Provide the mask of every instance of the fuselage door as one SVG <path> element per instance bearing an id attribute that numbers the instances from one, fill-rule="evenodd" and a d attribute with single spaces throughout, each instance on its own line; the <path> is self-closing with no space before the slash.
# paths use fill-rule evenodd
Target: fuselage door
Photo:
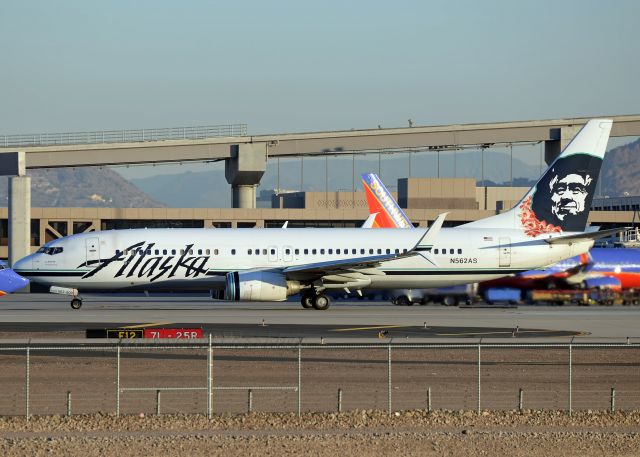
<path id="1" fill-rule="evenodd" d="M 270 246 L 268 247 L 269 251 L 269 261 L 272 262 L 277 262 L 278 260 L 278 248 L 275 246 Z"/>
<path id="2" fill-rule="evenodd" d="M 92 265 L 97 263 L 100 259 L 100 255 L 99 248 L 100 250 L 99 240 L 96 236 L 91 238 L 87 238 L 86 243 L 86 257 L 87 265 L 91 266 Z"/>
<path id="3" fill-rule="evenodd" d="M 511 246 L 509 237 L 499 237 L 499 267 L 511 267 Z"/>

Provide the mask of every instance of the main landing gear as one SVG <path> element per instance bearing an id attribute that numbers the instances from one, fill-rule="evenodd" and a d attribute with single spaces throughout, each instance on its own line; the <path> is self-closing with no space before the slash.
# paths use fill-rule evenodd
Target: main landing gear
<path id="1" fill-rule="evenodd" d="M 78 297 L 74 297 L 71 301 L 70 304 L 71 308 L 75 310 L 77 310 L 81 308 L 82 304 L 82 299 Z"/>
<path id="2" fill-rule="evenodd" d="M 303 293 L 301 299 L 301 303 L 303 308 L 308 309 L 313 308 L 317 310 L 325 310 L 329 308 L 331 303 L 328 296 L 323 294 L 319 294 L 314 291 L 308 291 Z"/>

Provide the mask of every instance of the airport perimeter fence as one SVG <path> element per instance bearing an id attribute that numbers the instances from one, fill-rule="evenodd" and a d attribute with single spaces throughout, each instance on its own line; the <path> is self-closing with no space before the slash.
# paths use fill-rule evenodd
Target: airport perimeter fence
<path id="1" fill-rule="evenodd" d="M 546 343 L 524 344 L 508 343 L 412 344 L 385 342 L 378 344 L 308 344 L 304 343 L 244 344 L 215 343 L 210 340 L 140 342 L 0 345 L 0 416 L 25 416 L 59 414 L 161 414 L 170 413 L 215 415 L 249 412 L 341 412 L 353 410 L 385 410 L 390 413 L 403 410 L 562 410 L 569 414 L 577 410 L 640 410 L 640 343 Z"/>
<path id="2" fill-rule="evenodd" d="M 85 144 L 99 144 L 156 141 L 189 139 L 193 140 L 211 138 L 237 136 L 247 136 L 247 124 L 230 124 L 225 125 L 165 128 L 151 129 L 119 130 L 84 132 L 54 133 L 0 135 L 0 147 L 24 147 Z"/>

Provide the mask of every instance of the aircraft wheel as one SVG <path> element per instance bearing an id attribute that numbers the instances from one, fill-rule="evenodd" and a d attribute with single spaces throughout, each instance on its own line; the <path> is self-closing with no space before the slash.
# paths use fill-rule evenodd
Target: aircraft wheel
<path id="1" fill-rule="evenodd" d="M 396 299 L 396 305 L 401 306 L 409 306 L 412 304 L 408 297 L 406 296 L 401 296 Z"/>
<path id="2" fill-rule="evenodd" d="M 301 304 L 304 309 L 310 309 L 314 307 L 314 295 L 310 293 L 304 293 L 306 294 L 302 294 L 301 300 Z"/>
<path id="3" fill-rule="evenodd" d="M 445 296 L 443 299 L 443 304 L 446 306 L 457 306 L 459 303 L 457 297 L 453 296 Z"/>
<path id="4" fill-rule="evenodd" d="M 317 310 L 325 310 L 329 308 L 330 304 L 330 300 L 328 296 L 322 294 L 317 296 L 316 296 L 314 300 L 313 301 L 313 307 Z"/>
<path id="5" fill-rule="evenodd" d="M 78 298 L 75 298 L 71 300 L 70 304 L 71 308 L 76 310 L 81 308 L 82 304 L 82 300 Z"/>

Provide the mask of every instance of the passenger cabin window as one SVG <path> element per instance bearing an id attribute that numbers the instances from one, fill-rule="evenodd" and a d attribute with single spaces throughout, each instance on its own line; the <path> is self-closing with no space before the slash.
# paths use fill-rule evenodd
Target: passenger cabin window
<path id="1" fill-rule="evenodd" d="M 355 255 L 357 254 L 357 249 L 352 249 L 352 254 Z"/>
<path id="2" fill-rule="evenodd" d="M 202 249 L 198 249 L 198 255 L 202 255 Z"/>
<path id="3" fill-rule="evenodd" d="M 291 253 L 291 250 L 287 248 L 286 250 L 285 248 L 285 254 L 288 255 Z"/>
<path id="4" fill-rule="evenodd" d="M 377 249 L 377 254 L 382 254 L 382 249 Z"/>
<path id="5" fill-rule="evenodd" d="M 296 254 L 294 255 L 299 255 L 300 251 L 299 249 L 295 249 L 294 253 Z"/>
<path id="6" fill-rule="evenodd" d="M 271 255 L 275 255 L 276 254 L 276 250 L 275 249 L 271 249 L 270 252 Z"/>
<path id="7" fill-rule="evenodd" d="M 341 252 L 341 249 L 336 249 L 336 253 L 338 256 Z"/>
<path id="8" fill-rule="evenodd" d="M 163 252 L 163 255 L 167 255 L 167 250 L 165 249 L 161 252 Z"/>
<path id="9" fill-rule="evenodd" d="M 249 254 L 247 255 L 251 255 L 252 253 L 252 249 L 248 249 L 247 253 Z"/>
<path id="10" fill-rule="evenodd" d="M 439 249 L 437 248 L 434 249 L 434 254 L 438 254 L 439 253 Z"/>
<path id="11" fill-rule="evenodd" d="M 462 254 L 462 249 L 458 249 L 458 254 Z"/>
<path id="12" fill-rule="evenodd" d="M 360 252 L 361 254 L 365 254 L 365 249 L 361 249 Z"/>
<path id="13" fill-rule="evenodd" d="M 267 255 L 267 249 L 263 249 L 262 252 L 263 255 Z"/>
<path id="14" fill-rule="evenodd" d="M 390 249 L 386 249 L 386 254 L 390 254 L 391 252 L 391 250 Z"/>
<path id="15" fill-rule="evenodd" d="M 320 254 L 324 255 L 325 253 L 325 249 L 320 249 Z"/>
<path id="16" fill-rule="evenodd" d="M 219 251 L 218 249 L 214 249 L 214 255 L 217 255 L 215 256 L 219 255 Z"/>
<path id="17" fill-rule="evenodd" d="M 231 254 L 234 255 L 236 254 L 236 250 L 235 249 L 231 249 Z"/>
<path id="18" fill-rule="evenodd" d="M 369 249 L 369 254 L 373 254 L 374 253 L 374 249 L 369 248 L 371 249 Z"/>
<path id="19" fill-rule="evenodd" d="M 176 250 L 174 248 L 172 251 L 171 249 L 171 254 L 174 255 L 176 254 Z"/>
<path id="20" fill-rule="evenodd" d="M 400 250 L 399 249 L 395 249 L 395 254 L 399 254 L 400 252 Z"/>
<path id="21" fill-rule="evenodd" d="M 456 252 L 455 251 L 454 249 L 450 249 L 449 253 L 452 255 Z"/>
<path id="22" fill-rule="evenodd" d="M 309 251 L 308 249 L 304 249 L 303 253 L 306 255 L 308 255 Z"/>
<path id="23" fill-rule="evenodd" d="M 333 249 L 328 249 L 328 254 L 333 254 Z"/>
<path id="24" fill-rule="evenodd" d="M 316 255 L 317 251 L 317 249 L 312 249 L 312 254 L 315 255 Z"/>

